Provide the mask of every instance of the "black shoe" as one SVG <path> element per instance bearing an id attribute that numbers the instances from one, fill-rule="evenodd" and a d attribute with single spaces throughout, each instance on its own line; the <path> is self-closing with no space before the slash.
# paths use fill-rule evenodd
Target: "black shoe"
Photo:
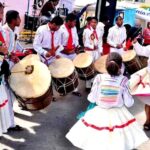
<path id="1" fill-rule="evenodd" d="M 91 88 L 86 88 L 85 91 L 89 93 L 91 90 Z"/>
<path id="2" fill-rule="evenodd" d="M 52 100 L 52 102 L 56 102 L 57 101 L 55 97 L 53 97 Z"/>
<path id="3" fill-rule="evenodd" d="M 146 122 L 143 127 L 145 131 L 150 131 L 150 124 L 146 124 Z"/>
<path id="4" fill-rule="evenodd" d="M 64 93 L 61 93 L 60 96 L 66 96 L 68 94 Z"/>
<path id="5" fill-rule="evenodd" d="M 14 126 L 16 127 L 11 127 L 7 130 L 10 131 L 22 131 L 24 129 L 18 125 Z"/>
<path id="6" fill-rule="evenodd" d="M 81 93 L 77 92 L 72 92 L 72 94 L 76 96 L 81 97 Z"/>

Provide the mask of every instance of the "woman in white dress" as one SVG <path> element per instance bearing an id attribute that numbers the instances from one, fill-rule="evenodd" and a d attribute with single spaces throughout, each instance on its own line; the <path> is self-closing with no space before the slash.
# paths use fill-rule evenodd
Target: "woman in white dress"
<path id="1" fill-rule="evenodd" d="M 136 37 L 133 41 L 133 46 L 137 54 L 137 55 L 142 56 L 149 57 L 148 61 L 148 65 L 147 68 L 144 69 L 147 69 L 147 73 L 150 73 L 150 45 L 146 46 L 142 46 L 138 43 Z M 150 129 L 150 105 L 146 105 L 148 104 L 145 104 L 145 108 L 146 120 L 144 124 L 144 130 L 149 131 Z M 150 100 L 149 99 L 149 104 L 150 104 Z M 149 86 L 149 90 L 150 92 L 150 88 Z M 139 72 L 138 72 L 139 74 L 141 73 Z M 147 92 L 146 89 L 145 92 Z M 144 93 L 144 88 L 143 91 Z M 146 96 L 145 97 L 146 99 Z"/>
<path id="2" fill-rule="evenodd" d="M 8 99 L 7 94 L 5 88 L 4 75 L 8 74 L 9 70 L 9 66 L 7 62 L 4 59 L 4 54 L 8 54 L 6 53 L 8 52 L 6 47 L 4 43 L 2 42 L 4 41 L 3 36 L 3 31 L 1 27 L 0 28 L 0 40 L 1 44 L 0 49 L 0 136 L 1 138 L 2 134 L 7 132 L 8 128 L 9 128 L 11 123 L 10 120 L 11 120 L 10 117 L 9 110 Z M 0 22 L 2 21 L 3 15 L 3 10 L 4 8 L 1 2 L 0 4 Z"/>
<path id="3" fill-rule="evenodd" d="M 131 107 L 134 103 L 134 101 L 128 90 L 128 79 L 121 74 L 122 59 L 119 54 L 114 52 L 115 53 L 110 53 L 107 59 L 106 66 L 108 74 L 101 74 L 97 75 L 94 81 L 93 86 L 91 92 L 88 97 L 88 100 L 92 103 L 96 103 L 95 107 L 87 112 L 84 117 L 81 118 L 70 130 L 67 134 L 66 137 L 73 145 L 84 150 L 128 150 L 133 149 L 137 147 L 144 142 L 148 140 L 145 134 L 139 126 L 135 119 L 125 107 Z"/>

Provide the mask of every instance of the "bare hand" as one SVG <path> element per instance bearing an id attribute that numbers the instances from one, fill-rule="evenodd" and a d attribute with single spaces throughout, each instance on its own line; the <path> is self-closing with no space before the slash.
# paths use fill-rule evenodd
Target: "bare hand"
<path id="1" fill-rule="evenodd" d="M 119 49 L 123 47 L 122 44 L 119 44 L 115 47 Z"/>
<path id="2" fill-rule="evenodd" d="M 49 52 L 47 52 L 45 56 L 47 57 L 51 57 L 51 53 Z"/>
<path id="3" fill-rule="evenodd" d="M 0 46 L 0 52 L 1 52 L 6 55 L 7 53 L 8 55 L 8 49 L 6 45 L 7 44 L 2 44 L 4 45 Z"/>
<path id="4" fill-rule="evenodd" d="M 13 55 L 11 55 L 10 60 L 15 63 L 19 62 L 19 58 L 17 56 Z"/>
<path id="5" fill-rule="evenodd" d="M 134 45 L 137 41 L 137 38 L 133 38 L 135 39 L 132 41 Z"/>

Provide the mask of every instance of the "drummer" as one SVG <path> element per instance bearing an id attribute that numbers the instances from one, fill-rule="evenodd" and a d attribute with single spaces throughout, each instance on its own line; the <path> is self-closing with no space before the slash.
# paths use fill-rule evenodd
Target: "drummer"
<path id="1" fill-rule="evenodd" d="M 103 50 L 102 46 L 102 42 L 103 32 L 98 28 L 97 27 L 98 23 L 98 19 L 95 17 L 91 17 L 91 20 L 89 26 L 84 30 L 83 37 L 83 41 L 85 52 L 90 54 L 92 57 L 93 58 L 93 62 L 94 62 L 100 57 Z M 87 80 L 86 83 L 86 91 L 89 91 L 91 87 L 91 81 L 93 80 Z"/>
<path id="2" fill-rule="evenodd" d="M 117 16 L 119 17 L 116 17 L 116 25 L 110 28 L 109 31 L 107 39 L 107 42 L 110 46 L 110 52 L 116 52 L 120 54 L 121 55 L 122 55 L 125 49 L 125 44 L 124 46 L 127 37 L 126 30 L 124 26 L 123 25 L 123 18 L 121 16 Z"/>
<path id="3" fill-rule="evenodd" d="M 64 49 L 61 52 L 61 57 L 63 57 L 73 60 L 76 56 L 76 54 L 78 50 L 79 45 L 79 41 L 77 40 L 79 40 L 76 27 L 75 28 L 76 24 L 76 15 L 72 13 L 71 13 L 67 15 L 65 24 L 61 26 L 61 38 L 62 44 Z M 76 96 L 81 96 L 81 95 L 78 91 L 78 89 L 75 89 L 75 90 L 72 94 Z"/>
<path id="4" fill-rule="evenodd" d="M 148 68 L 147 69 L 150 74 L 150 45 L 146 46 L 141 46 L 137 41 L 137 39 L 134 39 L 133 42 L 133 46 L 138 55 L 142 56 L 149 57 L 148 64 Z M 146 120 L 145 124 L 144 125 L 144 129 L 149 131 L 150 129 L 150 106 L 146 104 L 145 106 Z"/>
<path id="5" fill-rule="evenodd" d="M 48 24 L 40 26 L 37 30 L 35 38 L 33 44 L 33 46 L 36 52 L 40 55 L 42 60 L 46 65 L 50 65 L 55 59 L 59 57 L 59 53 L 62 49 L 63 51 L 63 46 L 61 44 L 61 33 L 59 29 L 63 22 L 62 18 L 58 16 L 56 16 L 51 21 L 50 20 Z"/>
<path id="6" fill-rule="evenodd" d="M 0 46 L 1 58 L 0 64 L 1 68 L 0 70 L 1 82 L 0 86 L 1 86 L 0 90 L 4 89 L 3 90 L 0 95 L 0 99 L 3 97 L 5 97 L 5 100 L 6 100 L 6 96 L 8 100 L 9 101 L 5 101 L 5 102 L 6 103 L 1 103 L 2 101 L 0 100 L 0 105 L 2 105 L 2 107 L 0 107 L 0 112 L 3 114 L 0 114 L 1 118 L 0 120 L 3 122 L 5 119 L 5 121 L 4 125 L 2 122 L 3 127 L 2 131 L 6 132 L 6 129 L 8 129 L 8 131 L 19 131 L 23 129 L 19 126 L 15 124 L 14 120 L 13 103 L 13 102 L 15 98 L 10 89 L 8 83 L 7 86 L 5 82 L 6 80 L 10 74 L 9 67 L 9 65 L 6 60 L 3 59 L 5 54 L 6 56 L 8 53 L 9 48 L 7 48 L 6 44 L 5 32 L 3 28 L 1 26 L 0 29 L 0 41 L 2 42 L 2 46 Z M 4 8 L 2 4 L 0 2 L 0 23 L 2 20 L 3 14 L 3 10 Z M 4 76 L 1 75 L 5 75 L 5 79 L 4 81 Z M 5 114 L 7 116 L 2 116 Z M 1 87 L 4 86 L 4 88 Z M 6 105 L 3 105 L 4 104 Z"/>
<path id="7" fill-rule="evenodd" d="M 97 27 L 98 21 L 99 20 L 95 17 L 92 17 L 90 23 L 90 24 L 84 31 L 83 36 L 83 40 L 85 51 L 91 55 L 93 57 L 93 61 L 97 60 L 100 56 L 102 52 L 102 39 L 103 33 L 100 32 L 100 29 L 99 31 Z"/>
<path id="8" fill-rule="evenodd" d="M 51 14 L 53 14 L 56 10 L 56 6 L 58 5 L 59 1 L 60 0 L 48 0 L 43 6 L 40 13 L 41 18 L 40 19 L 40 24 L 43 25 L 48 23 L 50 18 L 51 18 Z"/>
<path id="9" fill-rule="evenodd" d="M 61 56 L 64 57 L 68 58 L 72 60 L 76 57 L 76 52 L 78 48 L 79 44 L 77 30 L 75 26 L 76 24 L 76 15 L 72 13 L 71 13 L 67 15 L 65 24 L 61 26 L 61 32 L 62 32 L 61 36 L 62 44 L 64 48 L 62 52 L 61 50 Z"/>

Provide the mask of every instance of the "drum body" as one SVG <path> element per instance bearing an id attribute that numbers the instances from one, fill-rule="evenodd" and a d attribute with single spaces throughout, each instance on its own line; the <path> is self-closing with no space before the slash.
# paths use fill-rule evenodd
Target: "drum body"
<path id="1" fill-rule="evenodd" d="M 52 82 L 57 92 L 61 94 L 66 94 L 70 92 L 71 92 L 76 89 L 79 83 L 77 73 L 75 72 L 74 71 L 71 75 L 65 78 L 57 78 L 53 77 L 52 80 Z"/>
<path id="2" fill-rule="evenodd" d="M 132 74 L 140 70 L 141 68 L 142 70 L 142 66 L 140 61 L 138 57 L 138 55 L 137 57 L 135 51 L 131 50 L 130 50 L 128 51 L 127 51 L 124 53 L 122 57 L 123 57 L 123 61 L 125 65 L 125 67 L 129 74 Z"/>
<path id="3" fill-rule="evenodd" d="M 73 59 L 74 66 L 75 66 L 78 73 L 79 78 L 82 80 L 88 80 L 92 79 L 95 75 L 95 71 L 93 65 L 93 59 L 91 55 L 87 53 L 83 52 L 85 53 L 82 53 L 78 54 L 74 60 Z"/>
<path id="4" fill-rule="evenodd" d="M 95 71 L 92 64 L 88 67 L 84 68 L 77 68 L 76 66 L 76 69 L 78 73 L 79 78 L 82 80 L 89 80 L 93 78 L 94 78 L 95 74 Z"/>
<path id="5" fill-rule="evenodd" d="M 49 65 L 49 67 L 52 77 L 52 82 L 57 92 L 61 94 L 66 94 L 73 91 L 74 90 L 75 90 L 78 85 L 79 81 L 78 83 L 78 76 L 76 72 L 75 73 L 75 68 L 73 63 L 70 59 L 66 58 L 62 58 L 64 57 L 57 59 Z"/>
<path id="6" fill-rule="evenodd" d="M 51 77 L 51 76 L 50 72 L 47 66 L 41 62 L 38 55 L 33 54 L 27 56 L 21 60 L 16 64 L 15 64 L 11 70 L 11 75 L 9 79 L 9 83 L 12 90 L 16 96 L 18 101 L 23 108 L 29 110 L 39 110 L 44 108 L 49 105 L 52 99 Z"/>
<path id="7" fill-rule="evenodd" d="M 143 56 L 139 56 L 139 59 L 141 63 L 142 67 L 142 68 L 147 67 L 148 63 L 148 58 Z"/>
<path id="8" fill-rule="evenodd" d="M 43 109 L 49 105 L 50 105 L 51 102 L 53 98 L 52 90 L 51 86 L 46 93 L 39 97 L 35 98 L 23 98 L 15 94 L 15 95 L 17 99 L 17 100 L 22 107 L 27 110 L 39 110 Z"/>
<path id="9" fill-rule="evenodd" d="M 105 55 L 101 56 L 98 60 L 95 61 L 94 66 L 95 70 L 99 73 L 107 73 L 106 67 L 106 63 L 107 57 L 109 55 Z"/>

